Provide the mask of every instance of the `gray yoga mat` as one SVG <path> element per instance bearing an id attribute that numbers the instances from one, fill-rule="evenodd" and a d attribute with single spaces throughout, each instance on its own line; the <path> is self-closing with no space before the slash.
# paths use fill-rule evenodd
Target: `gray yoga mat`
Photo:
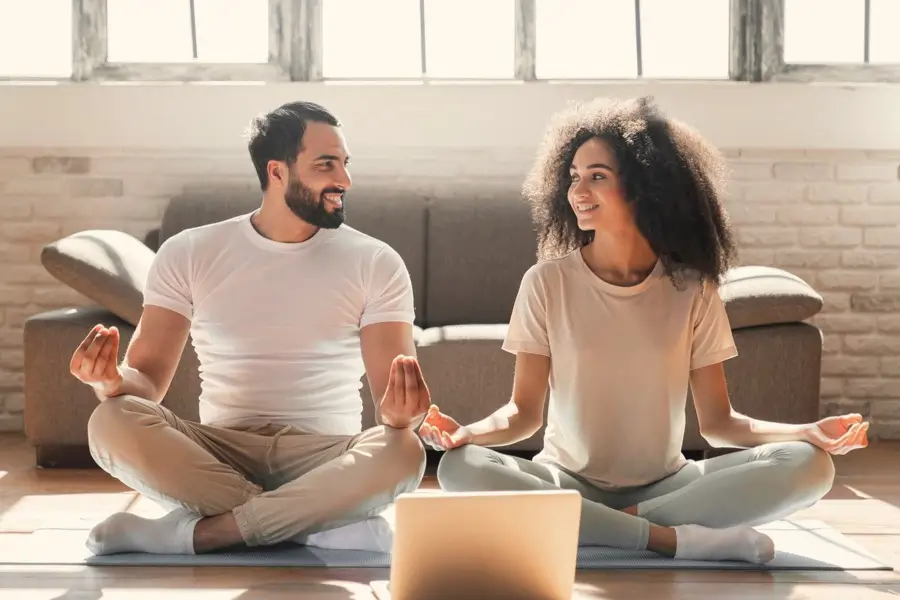
<path id="1" fill-rule="evenodd" d="M 628 551 L 597 547 L 579 548 L 577 568 L 585 570 L 642 569 L 685 570 L 828 570 L 893 570 L 890 566 L 884 563 L 835 530 L 827 528 L 770 532 L 785 549 L 777 552 L 775 560 L 763 566 L 742 562 L 673 560 L 648 551 Z M 122 554 L 86 558 L 86 564 L 96 566 L 243 566 L 266 567 L 329 567 L 386 568 L 390 566 L 390 555 L 358 551 L 327 550 L 293 545 L 268 547 L 192 556 L 176 555 Z"/>

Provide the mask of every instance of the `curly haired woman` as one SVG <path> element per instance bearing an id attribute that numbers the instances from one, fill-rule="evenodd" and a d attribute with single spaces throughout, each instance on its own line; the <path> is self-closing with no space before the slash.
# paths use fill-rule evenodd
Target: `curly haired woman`
<path id="1" fill-rule="evenodd" d="M 728 397 L 723 362 L 737 355 L 727 316 L 717 288 L 734 257 L 734 245 L 722 202 L 724 161 L 709 143 L 681 123 L 663 117 L 647 99 L 618 103 L 590 103 L 562 114 L 551 126 L 525 189 L 539 232 L 539 261 L 523 277 L 503 348 L 517 356 L 511 401 L 480 422 L 463 426 L 433 406 L 419 432 L 427 444 L 446 451 L 438 468 L 439 484 L 448 491 L 575 489 L 583 497 L 579 544 L 654 551 L 681 559 L 768 562 L 774 557 L 773 540 L 751 527 L 781 518 L 821 500 L 833 483 L 834 469 L 831 456 L 866 446 L 868 425 L 857 415 L 838 416 L 803 425 L 764 422 L 735 412 Z M 713 446 L 741 448 L 736 452 L 702 461 L 687 461 L 681 451 L 689 384 L 703 437 Z M 541 428 L 548 385 L 551 393 L 543 450 L 531 461 L 490 450 L 526 439 Z"/>

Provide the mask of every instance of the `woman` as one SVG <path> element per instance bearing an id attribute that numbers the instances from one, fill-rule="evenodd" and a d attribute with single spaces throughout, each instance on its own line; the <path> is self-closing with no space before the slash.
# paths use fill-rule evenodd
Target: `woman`
<path id="1" fill-rule="evenodd" d="M 650 550 L 681 559 L 768 562 L 775 556 L 772 540 L 750 527 L 781 518 L 821 499 L 833 484 L 834 468 L 830 455 L 866 446 L 868 425 L 857 415 L 834 417 L 803 426 L 764 422 L 734 412 L 727 392 L 723 362 L 737 355 L 729 323 L 716 287 L 733 261 L 734 247 L 722 201 L 724 161 L 711 145 L 683 124 L 664 118 L 647 99 L 615 104 L 591 103 L 560 115 L 551 126 L 525 189 L 539 233 L 539 261 L 523 277 L 503 348 L 517 355 L 512 400 L 486 419 L 464 427 L 433 405 L 419 432 L 426 443 L 446 451 L 437 470 L 440 486 L 449 491 L 576 489 L 583 497 L 579 544 Z M 688 384 L 692 390 L 701 433 L 712 446 L 744 448 L 734 453 L 698 462 L 686 461 L 681 452 Z M 528 438 L 541 427 L 548 384 L 552 390 L 543 450 L 531 461 L 489 450 Z"/>

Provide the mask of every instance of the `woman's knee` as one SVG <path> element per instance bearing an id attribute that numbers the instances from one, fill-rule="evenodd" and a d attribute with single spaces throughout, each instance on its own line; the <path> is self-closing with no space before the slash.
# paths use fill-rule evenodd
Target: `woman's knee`
<path id="1" fill-rule="evenodd" d="M 799 441 L 782 445 L 782 451 L 786 454 L 779 462 L 789 473 L 796 489 L 803 490 L 816 500 L 827 494 L 833 484 L 835 476 L 835 470 L 834 463 L 830 454 L 811 443 Z"/>
<path id="2" fill-rule="evenodd" d="M 484 468 L 490 461 L 490 450 L 476 445 L 467 444 L 447 451 L 442 456 L 437 469 L 437 479 L 441 488 L 448 491 L 474 491 L 482 488 L 478 481 L 484 476 Z"/>

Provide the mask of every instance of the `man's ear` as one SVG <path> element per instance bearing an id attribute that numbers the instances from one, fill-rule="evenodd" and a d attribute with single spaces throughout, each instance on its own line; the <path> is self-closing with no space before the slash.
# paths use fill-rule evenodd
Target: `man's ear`
<path id="1" fill-rule="evenodd" d="M 267 169 L 270 182 L 277 182 L 284 185 L 285 181 L 283 166 L 280 162 L 274 160 L 268 161 Z"/>

